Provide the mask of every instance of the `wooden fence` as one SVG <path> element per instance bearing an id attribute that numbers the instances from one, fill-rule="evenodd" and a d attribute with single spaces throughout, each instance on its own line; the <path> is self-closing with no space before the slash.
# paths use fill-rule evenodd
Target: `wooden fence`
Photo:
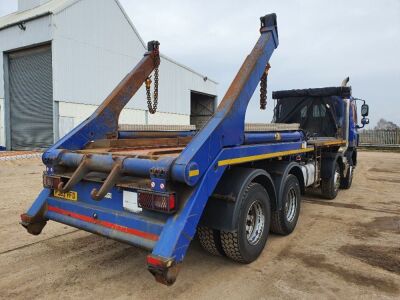
<path id="1" fill-rule="evenodd" d="M 359 141 L 360 145 L 381 146 L 399 146 L 400 148 L 400 129 L 395 129 L 397 130 L 363 130 L 359 131 Z"/>

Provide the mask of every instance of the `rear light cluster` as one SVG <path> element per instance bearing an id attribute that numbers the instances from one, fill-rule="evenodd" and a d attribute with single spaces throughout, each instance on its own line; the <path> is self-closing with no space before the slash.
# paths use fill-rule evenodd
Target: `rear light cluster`
<path id="1" fill-rule="evenodd" d="M 141 192 L 138 192 L 138 203 L 139 207 L 146 209 L 159 211 L 162 212 L 172 213 L 175 212 L 177 207 L 176 198 L 175 194 L 171 193 L 172 194 L 161 194 Z"/>
<path id="2" fill-rule="evenodd" d="M 59 185 L 60 181 L 61 183 L 61 178 L 56 176 L 43 175 L 43 184 L 44 188 L 55 189 L 57 189 Z"/>

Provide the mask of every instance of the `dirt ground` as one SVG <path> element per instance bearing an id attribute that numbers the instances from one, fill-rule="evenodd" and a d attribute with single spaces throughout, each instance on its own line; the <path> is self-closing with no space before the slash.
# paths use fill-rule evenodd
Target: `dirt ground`
<path id="1" fill-rule="evenodd" d="M 270 235 L 267 246 L 257 261 L 248 265 L 234 263 L 225 258 L 213 257 L 204 252 L 197 241 L 193 241 L 174 287 L 167 287 L 156 283 L 146 268 L 145 259 L 147 252 L 124 244 L 50 221 L 40 236 L 29 235 L 18 223 L 20 214 L 27 209 L 41 188 L 41 175 L 43 167 L 39 159 L 32 159 L 0 162 L 0 299 L 20 299 L 35 298 L 48 299 L 61 298 L 66 299 L 87 298 L 140 299 L 169 298 L 174 299 L 203 298 L 207 299 L 318 298 L 372 298 L 387 299 L 400 298 L 400 153 L 361 152 L 352 188 L 341 192 L 334 201 L 322 200 L 312 195 L 307 195 L 302 203 L 302 209 L 298 225 L 294 233 L 286 237 Z"/>

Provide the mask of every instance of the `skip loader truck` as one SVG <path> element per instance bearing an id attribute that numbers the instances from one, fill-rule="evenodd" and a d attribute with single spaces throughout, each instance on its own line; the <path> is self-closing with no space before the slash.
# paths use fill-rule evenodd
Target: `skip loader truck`
<path id="1" fill-rule="evenodd" d="M 120 130 L 118 121 L 121 110 L 144 83 L 149 91 L 151 74 L 154 70 L 158 81 L 159 43 L 155 41 L 148 42 L 148 50 L 142 59 L 118 85 L 91 116 L 43 153 L 42 159 L 45 166 L 43 177 L 43 189 L 28 210 L 21 215 L 21 223 L 30 234 L 39 235 L 49 220 L 65 224 L 149 250 L 146 266 L 158 282 L 169 285 L 174 283 L 189 246 L 196 233 L 203 248 L 212 254 L 225 256 L 239 263 L 249 263 L 257 259 L 264 248 L 270 231 L 282 235 L 289 235 L 295 228 L 300 212 L 302 194 L 309 188 L 320 189 L 323 197 L 334 200 L 340 188 L 350 188 L 357 160 L 357 106 L 346 80 L 340 87 L 279 91 L 273 93 L 276 103 L 273 122 L 269 124 L 245 124 L 245 114 L 250 99 L 260 82 L 260 107 L 266 108 L 266 83 L 271 55 L 278 46 L 277 19 L 275 13 L 261 17 L 260 37 L 244 62 L 214 114 L 201 130 L 181 126 L 165 129 L 161 126 L 139 126 L 134 130 Z M 364 103 L 361 109 L 363 127 L 367 122 L 368 106 Z"/>

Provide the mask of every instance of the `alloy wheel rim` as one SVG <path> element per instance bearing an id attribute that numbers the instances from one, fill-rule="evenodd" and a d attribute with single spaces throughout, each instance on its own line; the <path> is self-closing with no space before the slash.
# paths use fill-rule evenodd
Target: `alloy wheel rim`
<path id="1" fill-rule="evenodd" d="M 334 185 L 335 191 L 338 191 L 340 186 L 340 171 L 337 169 L 335 169 L 334 180 Z"/>
<path id="2" fill-rule="evenodd" d="M 285 205 L 285 212 L 286 218 L 288 222 L 292 222 L 294 219 L 296 215 L 297 206 L 298 204 L 296 191 L 293 187 L 289 189 L 287 201 Z"/>
<path id="3" fill-rule="evenodd" d="M 259 200 L 255 200 L 250 206 L 247 213 L 246 218 L 246 235 L 248 243 L 252 245 L 256 245 L 260 240 L 262 236 L 264 229 L 265 218 L 261 202 Z"/>

